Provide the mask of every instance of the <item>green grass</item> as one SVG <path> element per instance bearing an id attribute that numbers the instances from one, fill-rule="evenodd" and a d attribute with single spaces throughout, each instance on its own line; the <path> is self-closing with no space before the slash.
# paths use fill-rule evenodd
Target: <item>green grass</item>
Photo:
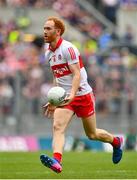
<path id="1" fill-rule="evenodd" d="M 58 174 L 57 174 L 53 172 L 49 169 L 45 167 L 40 163 L 39 156 L 42 152 L 37 152 L 33 153 L 29 152 L 23 153 L 19 152 L 13 153 L 0 153 L 0 179 L 128 179 L 137 179 L 137 152 L 124 152 L 123 158 L 121 162 L 119 164 L 115 165 L 111 162 L 111 153 L 97 152 L 93 152 L 89 151 L 91 152 L 82 152 L 80 153 L 76 152 L 72 152 L 64 153 L 63 160 L 63 169 L 62 173 Z M 47 153 L 50 154 L 51 156 L 51 153 Z"/>

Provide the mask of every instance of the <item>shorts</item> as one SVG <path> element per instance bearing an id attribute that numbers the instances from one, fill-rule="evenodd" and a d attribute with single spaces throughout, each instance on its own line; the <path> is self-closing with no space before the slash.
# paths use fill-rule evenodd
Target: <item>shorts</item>
<path id="1" fill-rule="evenodd" d="M 87 117 L 93 115 L 95 112 L 95 98 L 93 93 L 91 93 L 84 95 L 80 96 L 76 96 L 72 102 L 69 104 L 62 107 L 65 108 L 72 110 L 78 117 Z"/>

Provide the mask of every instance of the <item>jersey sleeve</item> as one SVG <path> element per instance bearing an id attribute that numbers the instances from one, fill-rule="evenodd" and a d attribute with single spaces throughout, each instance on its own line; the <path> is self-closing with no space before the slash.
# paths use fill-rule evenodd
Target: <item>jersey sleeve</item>
<path id="1" fill-rule="evenodd" d="M 79 56 L 80 54 L 78 50 L 75 46 L 72 45 L 70 46 L 65 47 L 64 54 L 64 55 L 66 59 L 68 64 L 74 64 L 79 62 Z"/>

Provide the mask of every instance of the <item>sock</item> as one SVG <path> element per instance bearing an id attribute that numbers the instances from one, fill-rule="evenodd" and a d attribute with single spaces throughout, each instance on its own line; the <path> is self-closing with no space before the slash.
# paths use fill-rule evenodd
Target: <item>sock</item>
<path id="1" fill-rule="evenodd" d="M 62 160 L 62 154 L 57 152 L 53 153 L 53 158 L 54 158 L 60 163 Z"/>
<path id="2" fill-rule="evenodd" d="M 120 145 L 120 141 L 118 137 L 114 137 L 113 142 L 111 143 L 113 147 L 114 147 L 118 148 Z"/>

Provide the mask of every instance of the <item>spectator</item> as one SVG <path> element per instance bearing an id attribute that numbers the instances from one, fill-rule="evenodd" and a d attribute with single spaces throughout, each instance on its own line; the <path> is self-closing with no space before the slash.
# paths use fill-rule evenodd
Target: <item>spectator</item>
<path id="1" fill-rule="evenodd" d="M 118 0 L 102 0 L 102 1 L 104 5 L 104 14 L 108 20 L 109 20 L 113 23 L 116 24 L 117 22 L 116 16 L 118 8 L 119 2 Z"/>
<path id="2" fill-rule="evenodd" d="M 12 111 L 13 105 L 12 107 L 13 103 L 14 92 L 11 86 L 6 79 L 0 79 L 0 108 L 3 114 L 5 114 L 7 116 L 8 114 L 12 114 L 14 112 Z"/>
<path id="3" fill-rule="evenodd" d="M 37 114 L 39 109 L 39 103 L 41 102 L 39 102 L 41 94 L 41 88 L 43 81 L 43 72 L 41 68 L 40 69 L 39 65 L 35 65 L 29 72 L 28 76 L 28 80 L 24 88 L 23 89 L 23 94 L 25 98 L 26 96 L 26 99 L 29 103 L 31 107 L 31 112 L 35 114 Z"/>
<path id="4" fill-rule="evenodd" d="M 126 144 L 125 142 L 126 146 L 126 148 L 125 146 L 126 150 L 135 150 L 136 145 L 137 141 L 137 136 L 136 132 L 134 128 L 130 128 L 132 129 L 129 129 L 129 133 L 127 135 L 126 140 Z"/>
<path id="5" fill-rule="evenodd" d="M 125 33 L 123 37 L 123 41 L 129 45 L 129 44 L 133 44 L 134 42 L 134 34 L 133 29 L 131 25 L 127 25 L 125 29 Z"/>

